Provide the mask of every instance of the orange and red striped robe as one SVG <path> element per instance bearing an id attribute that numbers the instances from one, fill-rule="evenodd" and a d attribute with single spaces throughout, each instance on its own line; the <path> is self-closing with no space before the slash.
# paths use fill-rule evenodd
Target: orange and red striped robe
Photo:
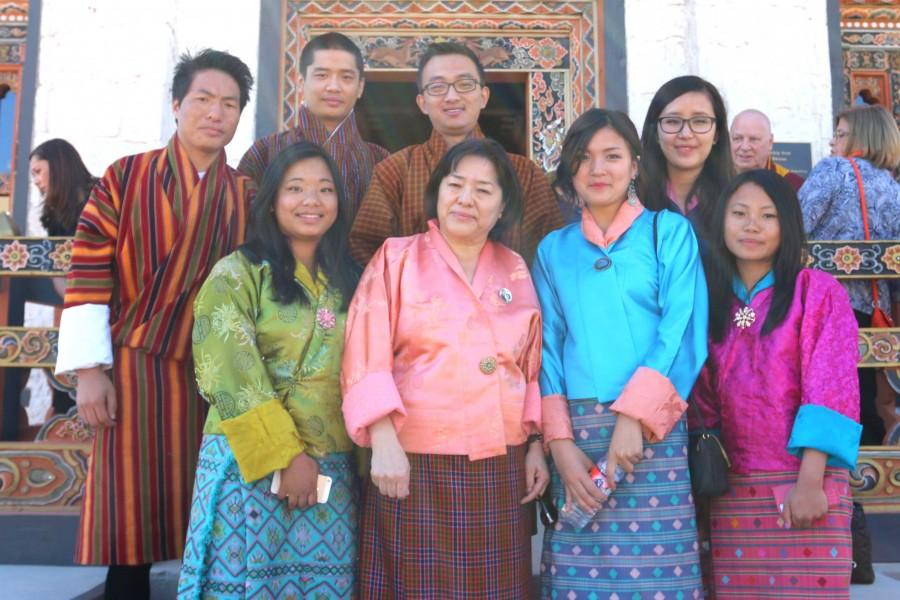
<path id="1" fill-rule="evenodd" d="M 77 228 L 65 302 L 67 308 L 86 304 L 109 305 L 114 362 L 111 372 L 117 395 L 116 426 L 97 430 L 89 465 L 75 560 L 82 564 L 138 564 L 180 558 L 185 538 L 191 493 L 205 410 L 196 390 L 191 359 L 192 304 L 201 284 L 217 260 L 233 251 L 243 238 L 253 183 L 227 165 L 223 150 L 201 179 L 174 135 L 166 148 L 120 159 L 111 166 L 93 190 Z"/>

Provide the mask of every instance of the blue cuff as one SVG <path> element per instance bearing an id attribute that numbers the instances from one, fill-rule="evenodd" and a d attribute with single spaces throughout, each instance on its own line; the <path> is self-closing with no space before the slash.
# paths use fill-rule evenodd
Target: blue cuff
<path id="1" fill-rule="evenodd" d="M 855 469 L 862 429 L 861 425 L 840 413 L 820 405 L 807 404 L 800 407 L 795 419 L 787 450 L 790 454 L 800 457 L 804 448 L 812 448 L 828 455 L 827 466 Z"/>

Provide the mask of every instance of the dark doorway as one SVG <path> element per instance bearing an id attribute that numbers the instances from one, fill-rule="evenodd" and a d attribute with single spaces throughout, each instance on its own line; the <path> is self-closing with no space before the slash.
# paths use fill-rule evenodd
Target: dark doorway
<path id="1" fill-rule="evenodd" d="M 356 105 L 357 123 L 363 138 L 380 145 L 393 152 L 409 145 L 423 143 L 430 136 L 431 128 L 428 118 L 422 114 L 415 102 L 416 91 L 415 72 L 367 72 L 364 96 Z M 526 100 L 527 75 L 523 73 L 488 73 L 487 78 L 491 93 L 487 107 L 481 113 L 479 125 L 486 136 L 496 139 L 510 152 L 528 155 Z"/>

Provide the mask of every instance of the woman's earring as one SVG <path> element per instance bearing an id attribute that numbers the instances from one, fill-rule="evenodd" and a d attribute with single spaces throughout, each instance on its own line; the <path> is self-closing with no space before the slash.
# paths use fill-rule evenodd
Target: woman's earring
<path id="1" fill-rule="evenodd" d="M 632 179 L 628 186 L 627 195 L 627 201 L 630 206 L 635 206 L 638 202 L 638 197 L 636 192 L 636 188 L 635 179 Z"/>

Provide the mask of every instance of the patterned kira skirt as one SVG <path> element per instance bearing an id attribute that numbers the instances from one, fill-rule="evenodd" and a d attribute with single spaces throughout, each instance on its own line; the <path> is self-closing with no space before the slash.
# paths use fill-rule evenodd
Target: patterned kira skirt
<path id="1" fill-rule="evenodd" d="M 357 521 L 358 487 L 351 453 L 333 454 L 319 460 L 320 472 L 334 478 L 328 502 L 305 509 L 289 510 L 285 503 L 270 493 L 271 475 L 249 484 L 243 481 L 224 435 L 205 435 L 201 446 L 186 546 L 178 588 L 178 599 L 273 599 L 290 598 L 316 600 L 350 598 L 354 597 L 357 562 Z"/>
<path id="2" fill-rule="evenodd" d="M 713 570 L 711 584 L 717 600 L 737 598 L 772 599 L 808 598 L 827 599 L 848 599 L 849 595 L 852 553 L 850 525 L 852 506 L 846 470 L 827 469 L 826 486 L 835 489 L 826 517 L 809 528 L 786 529 L 771 488 L 795 484 L 797 472 L 760 473 L 749 475 L 730 475 L 730 492 L 713 500 L 711 507 L 711 545 Z"/>
<path id="3" fill-rule="evenodd" d="M 644 445 L 644 458 L 621 483 L 591 523 L 578 532 L 560 521 L 554 528 L 546 530 L 541 565 L 541 598 L 564 600 L 628 600 L 693 599 L 703 597 L 698 553 L 697 526 L 687 462 L 687 425 L 684 416 L 664 441 Z M 598 461 L 606 455 L 617 416 L 596 399 L 569 400 L 570 411 L 576 443 L 592 460 Z M 565 491 L 557 471 L 551 464 L 552 492 L 559 508 L 565 503 Z"/>
<path id="4" fill-rule="evenodd" d="M 466 456 L 410 454 L 410 496 L 400 501 L 384 497 L 370 481 L 367 488 L 361 528 L 360 595 L 361 599 L 408 600 L 518 600 L 527 598 L 531 569 L 529 506 L 518 503 L 525 494 L 524 446 L 507 447 L 506 455 L 471 462 Z"/>

